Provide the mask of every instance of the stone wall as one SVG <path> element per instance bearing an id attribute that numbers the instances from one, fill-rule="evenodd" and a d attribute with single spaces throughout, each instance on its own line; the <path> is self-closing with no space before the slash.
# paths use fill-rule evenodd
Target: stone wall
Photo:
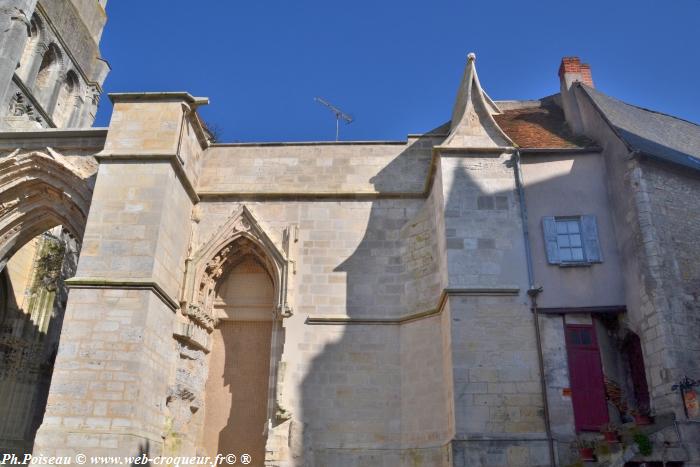
<path id="1" fill-rule="evenodd" d="M 544 425 L 533 321 L 525 292 L 528 287 L 519 206 L 510 154 L 489 153 L 481 154 L 454 152 L 440 161 L 443 187 L 449 287 L 456 292 L 450 299 L 452 366 L 454 374 L 454 403 L 456 430 L 453 452 L 455 465 L 547 465 L 548 456 Z"/>
<path id="2" fill-rule="evenodd" d="M 50 391 L 46 414 L 35 443 L 34 454 L 57 455 L 74 455 L 77 451 L 89 455 L 138 455 L 144 452 L 157 456 L 162 450 L 163 435 L 167 429 L 164 408 L 169 376 L 173 372 L 176 353 L 175 342 L 165 329 L 172 329 L 172 310 L 149 290 L 73 289 L 71 293 Z"/>
<path id="3" fill-rule="evenodd" d="M 400 194 L 411 193 L 418 195 L 423 193 L 431 157 L 432 138 L 427 138 L 408 142 L 333 144 L 314 143 L 255 145 L 215 145 L 207 150 L 198 190 L 203 193 L 248 193 L 262 196 L 278 193 L 318 194 L 341 193 L 360 195 L 379 192 Z"/>
<path id="4" fill-rule="evenodd" d="M 229 184 L 225 189 L 247 191 L 257 187 L 261 197 L 274 192 L 280 200 L 232 202 L 210 200 L 200 204 L 192 250 L 197 251 L 241 205 L 245 205 L 265 229 L 267 233 L 281 248 L 286 228 L 298 229 L 298 241 L 290 258 L 294 264 L 289 288 L 295 315 L 285 319 L 284 365 L 288 369 L 283 388 L 292 416 L 290 437 L 275 442 L 292 444 L 291 456 L 310 465 L 358 465 L 364 457 L 356 455 L 359 448 L 377 465 L 447 465 L 453 428 L 450 338 L 448 313 L 439 304 L 445 281 L 444 239 L 435 233 L 442 231 L 442 186 L 435 182 L 431 197 L 424 199 L 343 200 L 334 196 L 332 190 L 355 192 L 405 190 L 421 193 L 425 184 L 430 153 L 424 145 L 421 153 L 389 146 L 380 153 L 371 145 L 329 145 L 309 148 L 293 145 L 245 149 L 248 155 L 241 155 L 242 148 L 216 147 L 205 152 L 203 173 L 198 192 L 207 193 L 212 187 L 211 173 Z M 326 191 L 325 200 L 301 201 L 283 191 L 303 192 L 307 183 Z M 273 163 L 282 157 L 296 169 L 288 174 Z M 401 320 L 420 313 L 443 314 L 402 324 Z M 317 164 L 328 161 L 327 172 L 317 173 Z M 256 171 L 271 164 L 270 178 Z M 285 451 L 283 446 L 267 443 L 276 453 Z M 414 162 L 422 170 L 406 171 Z M 230 163 L 241 160 L 241 166 Z"/>
<path id="5" fill-rule="evenodd" d="M 672 369 L 674 382 L 685 376 L 696 379 L 700 377 L 700 297 L 700 245 L 700 217 L 690 214 L 700 203 L 700 176 L 689 171 L 654 163 L 649 161 L 640 165 L 649 197 L 652 221 L 654 225 L 660 251 L 658 261 L 661 267 L 661 280 L 667 291 L 669 313 L 668 320 L 669 331 L 673 337 L 673 347 L 669 346 L 667 342 L 649 342 L 650 350 L 663 348 L 671 353 L 675 365 Z"/>

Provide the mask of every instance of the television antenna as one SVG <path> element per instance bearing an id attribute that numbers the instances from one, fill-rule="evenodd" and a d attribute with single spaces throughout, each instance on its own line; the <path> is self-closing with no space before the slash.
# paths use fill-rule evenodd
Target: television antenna
<path id="1" fill-rule="evenodd" d="M 340 140 L 339 139 L 339 123 L 341 119 L 345 121 L 347 125 L 353 122 L 353 117 L 347 114 L 324 99 L 320 97 L 315 97 L 314 100 L 319 103 L 325 106 L 335 114 L 336 120 L 336 141 Z"/>

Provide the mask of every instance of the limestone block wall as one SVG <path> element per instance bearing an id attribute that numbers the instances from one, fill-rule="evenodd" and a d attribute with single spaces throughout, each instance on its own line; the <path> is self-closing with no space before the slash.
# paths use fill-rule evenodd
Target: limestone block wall
<path id="1" fill-rule="evenodd" d="M 168 163 L 140 164 L 118 162 L 101 164 L 91 206 L 91 214 L 88 219 L 77 276 L 87 278 L 106 278 L 138 281 L 155 282 L 172 297 L 178 297 L 184 268 L 184 260 L 189 239 L 189 215 L 182 216 L 178 208 L 190 202 Z"/>
<path id="2" fill-rule="evenodd" d="M 162 437 L 166 429 L 164 407 L 169 375 L 174 369 L 175 342 L 169 333 L 161 330 L 172 328 L 172 310 L 149 290 L 99 289 L 72 289 L 65 316 L 64 326 L 54 372 L 44 421 L 37 435 L 33 454 L 58 455 L 74 455 L 77 451 L 89 455 L 137 455 L 141 453 L 158 454 L 162 447 Z"/>
<path id="3" fill-rule="evenodd" d="M 575 433 L 573 406 L 571 396 L 565 395 L 564 390 L 571 388 L 569 373 L 565 335 L 565 324 L 563 315 L 540 315 L 540 322 L 548 402 L 550 423 L 553 436 L 556 441 L 556 448 L 558 457 L 562 463 L 576 461 L 571 458 L 570 448 L 566 443 L 574 439 Z"/>
<path id="4" fill-rule="evenodd" d="M 407 449 L 417 449 L 425 455 L 437 455 L 449 451 L 449 443 L 454 436 L 455 424 L 453 402 L 452 364 L 449 305 L 445 305 L 440 315 L 408 323 L 401 326 L 401 419 L 402 445 Z"/>
<path id="5" fill-rule="evenodd" d="M 447 262 L 444 215 L 444 206 L 441 173 L 437 170 L 431 189 L 431 193 L 417 214 L 401 228 L 400 236 L 404 244 L 401 262 L 401 275 L 400 280 L 403 285 L 404 295 L 403 299 L 408 311 L 418 312 L 430 310 L 436 307 L 438 298 L 448 283 L 447 274 Z M 441 160 L 437 159 L 435 164 L 439 171 Z"/>
<path id="6" fill-rule="evenodd" d="M 188 107 L 172 101 L 193 100 L 188 95 L 160 96 L 150 107 L 151 112 L 130 112 L 130 103 L 115 106 L 115 133 L 108 133 L 105 148 L 98 156 L 100 162 L 76 277 L 69 281 L 71 291 L 45 419 L 37 437 L 35 453 L 50 454 L 80 452 L 105 455 L 157 455 L 164 450 L 164 442 L 170 440 L 171 422 L 167 401 L 177 380 L 180 353 L 188 354 L 188 349 L 181 349 L 173 338 L 179 295 L 189 243 L 193 198 L 190 184 L 181 170 L 179 146 L 183 116 Z M 156 125 L 164 131 L 154 133 L 143 129 L 148 126 L 138 119 L 160 119 Z M 124 112 L 132 118 L 122 126 Z M 161 158 L 153 149 L 164 148 Z"/>
<path id="7" fill-rule="evenodd" d="M 697 338 L 700 333 L 700 261 L 700 246 L 697 241 L 700 234 L 700 220 L 698 216 L 688 215 L 700 202 L 700 177 L 692 173 L 649 162 L 641 165 L 643 177 L 649 197 L 652 220 L 655 227 L 659 249 L 658 261 L 661 267 L 662 281 L 666 284 L 669 310 L 668 325 L 674 344 L 672 350 L 666 342 L 654 340 L 648 343 L 650 351 L 664 348 L 674 353 L 673 381 L 687 375 L 700 375 L 700 343 Z"/>
<path id="8" fill-rule="evenodd" d="M 442 156 L 441 164 L 444 204 L 449 288 L 455 291 L 449 299 L 454 387 L 455 437 L 453 452 L 455 465 L 549 465 L 542 409 L 543 402 L 540 390 L 534 324 L 525 292 L 528 287 L 521 220 L 510 154 L 490 153 L 455 153 Z"/>
<path id="9" fill-rule="evenodd" d="M 183 111 L 183 102 L 179 99 L 174 99 L 153 105 L 152 101 L 138 102 L 126 97 L 115 102 L 115 108 L 110 122 L 109 135 L 105 144 L 104 151 L 112 154 L 177 154 Z"/>
<path id="10" fill-rule="evenodd" d="M 292 456 L 311 465 L 359 465 L 358 448 L 379 465 L 410 465 L 408 458 L 425 459 L 421 465 L 446 465 L 452 429 L 449 335 L 445 314 L 405 324 L 400 323 L 401 318 L 438 308 L 444 271 L 439 268 L 441 254 L 436 232 L 439 215 L 434 212 L 439 194 L 429 199 L 379 199 L 371 201 L 339 201 L 331 198 L 313 202 L 290 200 L 231 202 L 215 201 L 200 203 L 195 245 L 205 242 L 228 217 L 244 203 L 273 239 L 281 244 L 283 229 L 298 225 L 298 243 L 291 258 L 296 272 L 290 279 L 290 295 L 296 315 L 285 319 L 284 356 L 287 369 L 283 391 L 292 413 L 291 429 Z"/>
<path id="11" fill-rule="evenodd" d="M 331 144 L 318 143 L 251 145 L 214 145 L 207 149 L 198 190 L 202 193 L 219 193 L 223 192 L 268 194 L 281 193 L 342 193 L 359 195 L 379 192 L 408 193 L 419 194 L 424 191 L 431 155 L 432 137 L 408 142 Z"/>
<path id="12" fill-rule="evenodd" d="M 509 154 L 465 154 L 461 156 L 443 154 L 441 162 L 448 272 L 450 287 L 504 287 L 517 288 L 527 283 L 521 225 L 515 189 L 515 182 Z"/>

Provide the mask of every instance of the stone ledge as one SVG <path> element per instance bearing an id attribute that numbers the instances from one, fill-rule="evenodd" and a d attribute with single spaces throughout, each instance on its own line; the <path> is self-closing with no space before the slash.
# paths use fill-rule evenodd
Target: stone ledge
<path id="1" fill-rule="evenodd" d="M 158 102 L 156 101 L 177 102 L 184 101 L 191 104 L 200 105 L 207 105 L 210 100 L 206 97 L 193 97 L 190 93 L 183 91 L 175 92 L 137 92 L 109 93 L 108 96 L 112 103 L 121 102 Z"/>
<path id="2" fill-rule="evenodd" d="M 513 433 L 482 433 L 458 432 L 453 439 L 453 441 L 462 442 L 512 442 L 535 441 L 545 442 L 548 441 L 546 433 L 535 432 Z"/>
<path id="3" fill-rule="evenodd" d="M 354 200 L 358 201 L 382 199 L 422 199 L 426 198 L 425 192 L 332 192 L 239 192 L 230 192 L 200 191 L 196 193 L 200 199 L 239 199 L 254 200 L 258 199 L 263 200 L 316 200 L 325 199 Z"/>
<path id="4" fill-rule="evenodd" d="M 65 281 L 66 285 L 69 289 L 119 289 L 142 290 L 150 290 L 168 306 L 171 310 L 175 311 L 180 308 L 178 302 L 167 294 L 161 286 L 157 282 L 146 279 L 113 279 L 94 277 L 75 277 Z"/>
<path id="5" fill-rule="evenodd" d="M 484 155 L 484 153 L 490 154 L 494 157 L 497 157 L 506 153 L 513 153 L 518 149 L 513 146 L 476 147 L 461 147 L 441 146 L 433 146 L 433 151 L 440 153 L 442 155 L 443 153 L 451 155 L 466 154 L 471 154 Z"/>
<path id="6" fill-rule="evenodd" d="M 222 147 L 259 147 L 282 146 L 333 146 L 370 145 L 406 145 L 406 141 L 392 140 L 374 140 L 370 141 L 323 141 L 289 142 L 252 142 L 230 143 L 214 143 L 209 146 L 213 148 Z"/>
<path id="7" fill-rule="evenodd" d="M 37 432 L 37 441 L 44 434 L 61 434 L 68 435 L 72 434 L 96 436 L 120 436 L 131 437 L 150 440 L 158 444 L 163 444 L 162 433 L 149 433 L 145 431 L 128 428 L 115 427 L 108 430 L 104 429 L 103 430 L 91 428 L 74 428 L 61 425 L 56 425 L 46 426 L 42 425 Z"/>
<path id="8" fill-rule="evenodd" d="M 517 296 L 520 292 L 520 288 L 516 287 L 496 287 L 494 288 L 444 288 L 439 298 L 437 306 L 431 309 L 419 312 L 396 317 L 353 317 L 345 315 L 327 316 L 320 315 L 316 316 L 308 316 L 306 320 L 306 324 L 314 325 L 325 324 L 372 325 L 400 325 L 434 316 L 442 313 L 447 300 L 451 296 L 473 297 L 496 296 Z"/>

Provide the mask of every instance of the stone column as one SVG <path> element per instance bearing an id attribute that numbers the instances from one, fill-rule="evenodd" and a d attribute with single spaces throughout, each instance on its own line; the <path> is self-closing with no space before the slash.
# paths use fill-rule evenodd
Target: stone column
<path id="1" fill-rule="evenodd" d="M 100 163 L 76 277 L 68 281 L 71 288 L 45 416 L 35 442 L 34 453 L 45 455 L 95 455 L 118 456 L 159 455 L 168 431 L 166 408 L 167 388 L 173 379 L 178 355 L 173 334 L 190 233 L 190 215 L 197 198 L 192 185 L 205 141 L 197 119 L 189 117 L 197 104 L 204 102 L 184 93 L 111 95 L 115 105 L 104 150 L 96 156 Z"/>
<path id="2" fill-rule="evenodd" d="M 5 102 L 7 93 L 11 83 L 13 75 L 20 59 L 29 36 L 28 30 L 31 16 L 35 8 L 37 0 L 0 0 L 0 36 L 0 102 Z M 5 115 L 6 109 L 0 109 L 0 115 Z"/>

